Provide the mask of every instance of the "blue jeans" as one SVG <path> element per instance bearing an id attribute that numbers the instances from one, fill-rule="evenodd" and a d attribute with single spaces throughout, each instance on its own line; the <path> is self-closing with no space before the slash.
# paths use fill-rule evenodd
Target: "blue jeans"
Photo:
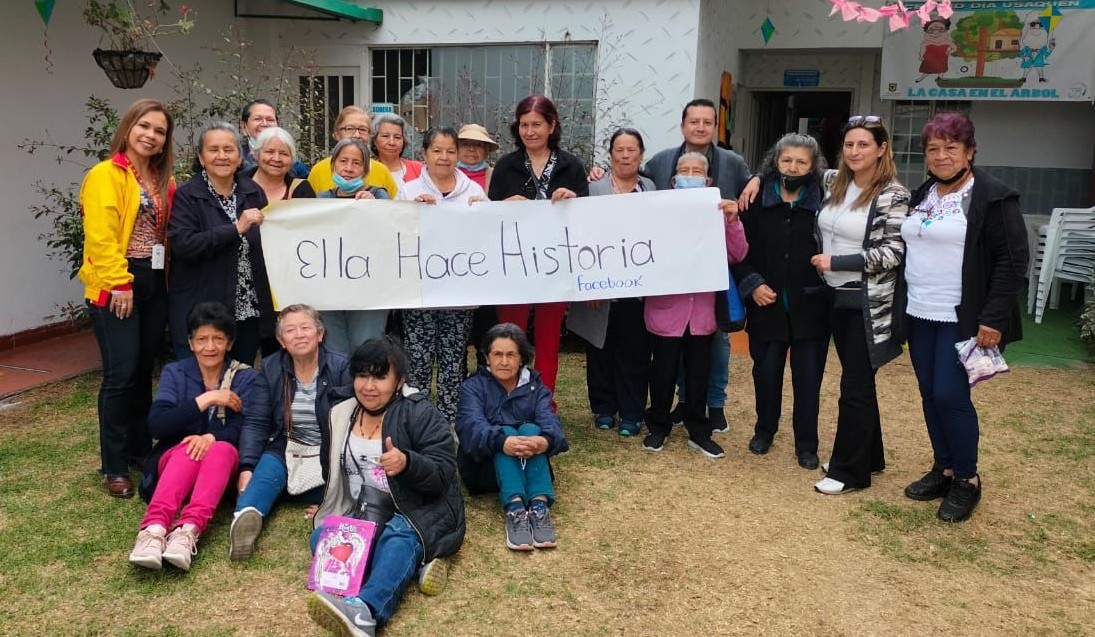
<path id="1" fill-rule="evenodd" d="M 253 471 L 251 479 L 243 493 L 239 495 L 235 509 L 237 513 L 248 507 L 255 508 L 264 518 L 268 517 L 276 501 L 285 491 L 288 477 L 284 456 L 265 451 Z M 322 500 L 324 487 L 322 485 L 299 495 L 290 497 L 309 504 L 319 504 Z"/>
<path id="2" fill-rule="evenodd" d="M 498 452 L 494 458 L 494 468 L 500 491 L 500 499 L 503 506 L 515 499 L 519 499 L 526 504 L 536 497 L 546 497 L 550 506 L 555 501 L 555 495 L 550 473 L 547 454 L 539 454 L 524 460 Z M 526 423 L 515 429 L 509 426 L 501 427 L 507 436 L 535 436 L 540 434 L 540 427 L 533 423 Z"/>
<path id="3" fill-rule="evenodd" d="M 326 311 L 320 312 L 325 326 L 325 334 L 324 343 L 328 349 L 350 357 L 359 345 L 368 340 L 379 337 L 384 335 L 388 317 L 388 310 L 357 310 L 341 311 Z"/>
<path id="4" fill-rule="evenodd" d="M 372 555 L 362 587 L 357 597 L 368 606 L 379 626 L 386 624 L 396 611 L 406 588 L 415 578 L 425 551 L 415 529 L 402 514 L 396 513 L 384 527 L 372 550 Z M 310 535 L 310 550 L 314 553 L 319 536 L 324 527 L 319 527 Z"/>
<path id="5" fill-rule="evenodd" d="M 721 409 L 725 406 L 727 398 L 727 387 L 729 380 L 729 370 L 730 348 L 728 334 L 720 329 L 714 333 L 711 349 L 711 361 L 707 397 L 707 407 L 717 409 Z M 686 394 L 686 384 L 683 364 L 677 376 L 678 398 L 683 401 Z"/>
<path id="6" fill-rule="evenodd" d="M 909 317 L 910 321 L 908 339 L 909 351 L 921 394 L 925 419 L 937 467 L 954 470 L 955 479 L 970 479 L 977 474 L 979 431 L 978 415 L 971 399 L 967 373 L 959 361 L 954 345 L 960 340 L 957 323 L 945 323 Z"/>

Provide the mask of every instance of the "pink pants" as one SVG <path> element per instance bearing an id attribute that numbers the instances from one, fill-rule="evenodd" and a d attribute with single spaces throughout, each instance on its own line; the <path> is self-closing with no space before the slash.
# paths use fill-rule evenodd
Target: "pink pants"
<path id="1" fill-rule="evenodd" d="M 182 508 L 177 525 L 194 524 L 200 535 L 212 517 L 229 481 L 236 472 L 239 456 L 237 448 L 225 441 L 216 441 L 199 461 L 191 460 L 186 453 L 186 446 L 181 443 L 168 450 L 159 461 L 159 479 L 145 515 L 140 524 L 141 530 L 152 524 L 158 524 L 170 530 L 176 514 Z M 188 495 L 190 499 L 183 508 Z"/>
<path id="2" fill-rule="evenodd" d="M 534 341 L 535 357 L 534 368 L 540 371 L 542 380 L 547 388 L 554 393 L 557 379 L 561 330 L 568 303 L 560 302 L 558 303 L 539 303 L 532 305 L 505 305 L 497 307 L 498 323 L 513 323 L 527 331 L 530 308 L 535 308 L 534 327 Z"/>

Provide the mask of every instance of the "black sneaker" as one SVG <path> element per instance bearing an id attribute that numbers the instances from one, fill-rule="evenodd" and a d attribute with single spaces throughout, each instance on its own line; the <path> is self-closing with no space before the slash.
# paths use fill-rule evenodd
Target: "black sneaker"
<path id="1" fill-rule="evenodd" d="M 815 452 L 807 451 L 797 452 L 797 460 L 800 467 L 810 470 L 816 470 L 819 466 L 819 457 Z"/>
<path id="2" fill-rule="evenodd" d="M 968 480 L 955 480 L 951 486 L 937 513 L 937 517 L 943 522 L 961 522 L 968 519 L 980 501 L 982 489 L 980 481 L 975 485 Z"/>
<path id="3" fill-rule="evenodd" d="M 947 496 L 953 481 L 953 477 L 944 475 L 943 469 L 933 465 L 931 470 L 918 480 L 908 485 L 904 491 L 906 497 L 919 501 L 928 501 Z"/>
<path id="4" fill-rule="evenodd" d="M 310 617 L 319 625 L 330 632 L 345 637 L 375 637 L 376 623 L 369 608 L 361 599 L 354 597 L 342 597 L 321 591 L 317 591 L 307 598 L 307 606 Z"/>
<path id="5" fill-rule="evenodd" d="M 750 441 L 748 447 L 750 452 L 759 455 L 763 455 L 769 452 L 772 442 L 772 440 L 759 435 L 754 435 Z"/>
<path id="6" fill-rule="evenodd" d="M 654 433 L 652 432 L 643 438 L 643 449 L 652 452 L 661 452 L 664 448 L 666 438 L 666 434 Z"/>
<path id="7" fill-rule="evenodd" d="M 722 407 L 709 407 L 709 422 L 711 425 L 712 433 L 717 434 L 724 434 L 730 432 L 730 427 Z"/>
<path id="8" fill-rule="evenodd" d="M 698 451 L 709 458 L 716 459 L 725 457 L 725 454 L 721 446 L 708 437 L 706 438 L 694 438 L 690 437 L 688 443 L 690 447 Z"/>
<path id="9" fill-rule="evenodd" d="M 529 519 L 529 514 L 526 509 L 514 507 L 505 512 L 505 541 L 507 548 L 517 551 L 532 551 L 534 547 L 534 538 Z"/>

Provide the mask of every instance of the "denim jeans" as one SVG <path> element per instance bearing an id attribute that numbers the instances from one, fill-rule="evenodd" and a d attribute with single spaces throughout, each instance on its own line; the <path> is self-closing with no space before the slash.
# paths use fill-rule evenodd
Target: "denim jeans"
<path id="1" fill-rule="evenodd" d="M 550 505 L 555 501 L 555 496 L 547 454 L 538 454 L 524 460 L 498 452 L 494 458 L 494 468 L 500 491 L 500 500 L 503 506 L 516 498 L 526 503 L 537 497 L 546 497 Z M 509 426 L 501 427 L 507 436 L 535 436 L 540 434 L 540 427 L 533 423 L 526 423 L 515 429 Z"/>
<path id="2" fill-rule="evenodd" d="M 122 320 L 106 306 L 101 307 L 88 302 L 87 307 L 100 352 L 102 364 L 102 380 L 98 395 L 98 411 L 102 473 L 109 476 L 129 474 L 128 466 L 130 459 L 142 464 L 152 448 L 152 440 L 148 430 L 147 420 L 152 398 L 152 375 L 155 362 L 162 346 L 167 319 L 167 302 L 162 270 L 151 270 L 147 259 L 130 262 L 130 270 L 134 275 L 134 305 L 132 315 Z"/>
<path id="3" fill-rule="evenodd" d="M 256 509 L 264 518 L 268 517 L 275 503 L 285 492 L 288 477 L 284 456 L 269 452 L 264 452 L 252 473 L 252 477 L 244 491 L 239 496 L 235 509 L 237 513 L 248 507 Z M 324 488 L 322 485 L 304 493 L 288 497 L 310 504 L 319 504 L 322 500 Z"/>
<path id="4" fill-rule="evenodd" d="M 407 586 L 414 580 L 424 554 L 424 549 L 417 533 L 410 523 L 402 514 L 396 513 L 384 527 L 374 547 L 364 582 L 358 596 L 370 609 L 379 626 L 386 624 L 395 613 Z M 322 527 L 317 527 L 310 537 L 310 550 L 314 553 Z"/>
<path id="5" fill-rule="evenodd" d="M 721 330 L 715 330 L 711 347 L 711 363 L 706 400 L 706 404 L 709 409 L 721 409 L 725 406 L 727 398 L 727 387 L 729 380 L 729 370 L 730 348 L 728 334 Z M 678 398 L 683 401 L 687 395 L 685 374 L 683 364 L 677 376 Z"/>
<path id="6" fill-rule="evenodd" d="M 384 335 L 389 314 L 388 310 L 355 310 L 349 311 L 340 310 L 321 312 L 326 332 L 323 344 L 330 350 L 342 354 L 348 357 L 352 356 L 354 350 L 364 342 Z"/>
<path id="7" fill-rule="evenodd" d="M 908 340 L 910 355 L 922 398 L 923 410 L 936 465 L 945 469 L 953 469 L 956 479 L 970 479 L 977 474 L 979 431 L 978 415 L 971 399 L 967 373 L 959 360 L 954 345 L 960 340 L 957 323 L 936 322 L 910 317 Z"/>

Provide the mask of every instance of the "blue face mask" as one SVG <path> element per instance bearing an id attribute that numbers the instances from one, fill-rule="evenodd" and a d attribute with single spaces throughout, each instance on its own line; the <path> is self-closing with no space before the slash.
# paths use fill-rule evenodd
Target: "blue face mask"
<path id="1" fill-rule="evenodd" d="M 706 186 L 706 177 L 698 176 L 688 176 L 676 175 L 674 178 L 674 189 L 697 188 L 702 188 Z"/>
<path id="2" fill-rule="evenodd" d="M 364 187 L 364 178 L 360 177 L 348 180 L 342 177 L 335 172 L 332 177 L 334 182 L 338 189 L 346 193 L 353 194 Z"/>
<path id="3" fill-rule="evenodd" d="M 474 165 L 470 165 L 458 160 L 457 167 L 469 171 L 479 171 L 484 170 L 488 167 L 488 163 L 485 160 Z"/>

